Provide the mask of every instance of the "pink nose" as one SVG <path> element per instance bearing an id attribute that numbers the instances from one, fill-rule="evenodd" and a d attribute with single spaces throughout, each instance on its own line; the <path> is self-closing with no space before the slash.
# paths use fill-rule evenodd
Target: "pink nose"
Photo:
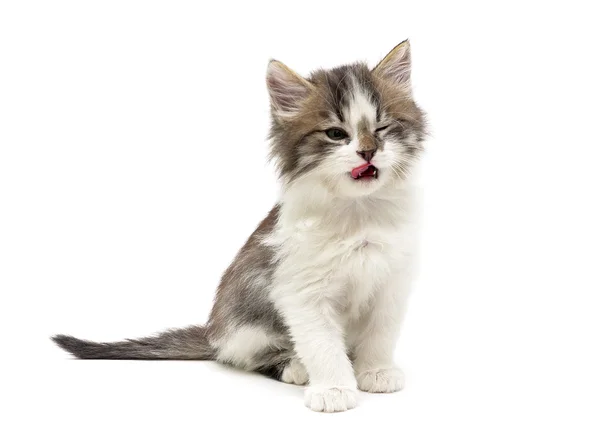
<path id="1" fill-rule="evenodd" d="M 376 150 L 374 148 L 373 150 L 357 151 L 357 154 L 363 158 L 369 163 L 375 154 Z"/>

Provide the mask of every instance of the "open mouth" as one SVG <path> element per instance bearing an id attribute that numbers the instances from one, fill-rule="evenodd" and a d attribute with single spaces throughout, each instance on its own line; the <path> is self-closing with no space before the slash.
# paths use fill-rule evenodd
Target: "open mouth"
<path id="1" fill-rule="evenodd" d="M 351 170 L 351 174 L 352 178 L 356 180 L 378 178 L 378 169 L 370 163 L 366 163 Z"/>

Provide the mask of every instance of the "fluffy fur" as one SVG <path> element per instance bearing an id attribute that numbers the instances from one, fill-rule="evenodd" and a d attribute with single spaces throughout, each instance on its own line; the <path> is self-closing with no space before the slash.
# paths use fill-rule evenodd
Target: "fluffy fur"
<path id="1" fill-rule="evenodd" d="M 405 310 L 412 277 L 415 245 L 414 192 L 411 183 L 411 169 L 419 155 L 424 134 L 424 115 L 413 101 L 410 83 L 410 47 L 407 41 L 396 47 L 372 70 L 362 63 L 315 71 L 308 79 L 300 76 L 278 61 L 270 61 L 266 78 L 272 105 L 271 154 L 278 166 L 282 184 L 282 197 L 246 242 L 222 277 L 207 325 L 167 331 L 157 336 L 113 343 L 90 342 L 63 335 L 53 337 L 58 345 L 80 358 L 131 359 L 185 359 L 214 360 L 264 374 L 291 384 L 306 385 L 305 404 L 314 411 L 336 412 L 355 407 L 358 389 L 370 392 L 393 392 L 402 389 L 404 376 L 394 363 L 394 349 Z M 376 178 L 352 178 L 351 170 L 369 161 L 377 169 Z"/>

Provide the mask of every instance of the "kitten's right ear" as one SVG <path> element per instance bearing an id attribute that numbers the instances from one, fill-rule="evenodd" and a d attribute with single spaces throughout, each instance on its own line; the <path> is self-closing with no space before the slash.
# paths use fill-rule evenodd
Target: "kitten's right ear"
<path id="1" fill-rule="evenodd" d="M 267 84 L 270 96 L 272 106 L 276 114 L 282 117 L 292 116 L 300 110 L 302 103 L 308 96 L 312 88 L 312 84 L 282 63 L 275 60 L 271 60 L 268 66 L 267 73 Z"/>
<path id="2" fill-rule="evenodd" d="M 410 77 L 411 75 L 411 62 L 410 45 L 409 40 L 405 40 L 392 49 L 376 67 L 372 71 L 374 75 L 385 79 L 396 86 L 410 93 L 411 85 Z"/>

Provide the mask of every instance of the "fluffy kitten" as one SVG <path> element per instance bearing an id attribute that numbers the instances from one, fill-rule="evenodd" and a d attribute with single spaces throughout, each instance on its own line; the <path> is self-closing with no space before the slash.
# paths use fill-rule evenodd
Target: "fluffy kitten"
<path id="1" fill-rule="evenodd" d="M 404 386 L 403 372 L 394 365 L 394 350 L 410 287 L 415 241 L 413 195 L 409 171 L 421 152 L 425 117 L 412 98 L 410 80 L 411 64 L 409 42 L 400 43 L 372 71 L 363 62 L 315 72 L 305 79 L 278 61 L 270 61 L 266 78 L 272 105 L 271 157 L 276 161 L 282 182 L 281 198 L 244 245 L 222 277 L 207 325 L 171 330 L 152 337 L 111 343 L 96 343 L 58 334 L 53 341 L 81 359 L 179 359 L 214 360 L 267 375 L 290 384 L 306 385 L 305 404 L 314 411 L 340 412 L 357 406 L 357 389 L 370 392 L 396 392 Z"/>

